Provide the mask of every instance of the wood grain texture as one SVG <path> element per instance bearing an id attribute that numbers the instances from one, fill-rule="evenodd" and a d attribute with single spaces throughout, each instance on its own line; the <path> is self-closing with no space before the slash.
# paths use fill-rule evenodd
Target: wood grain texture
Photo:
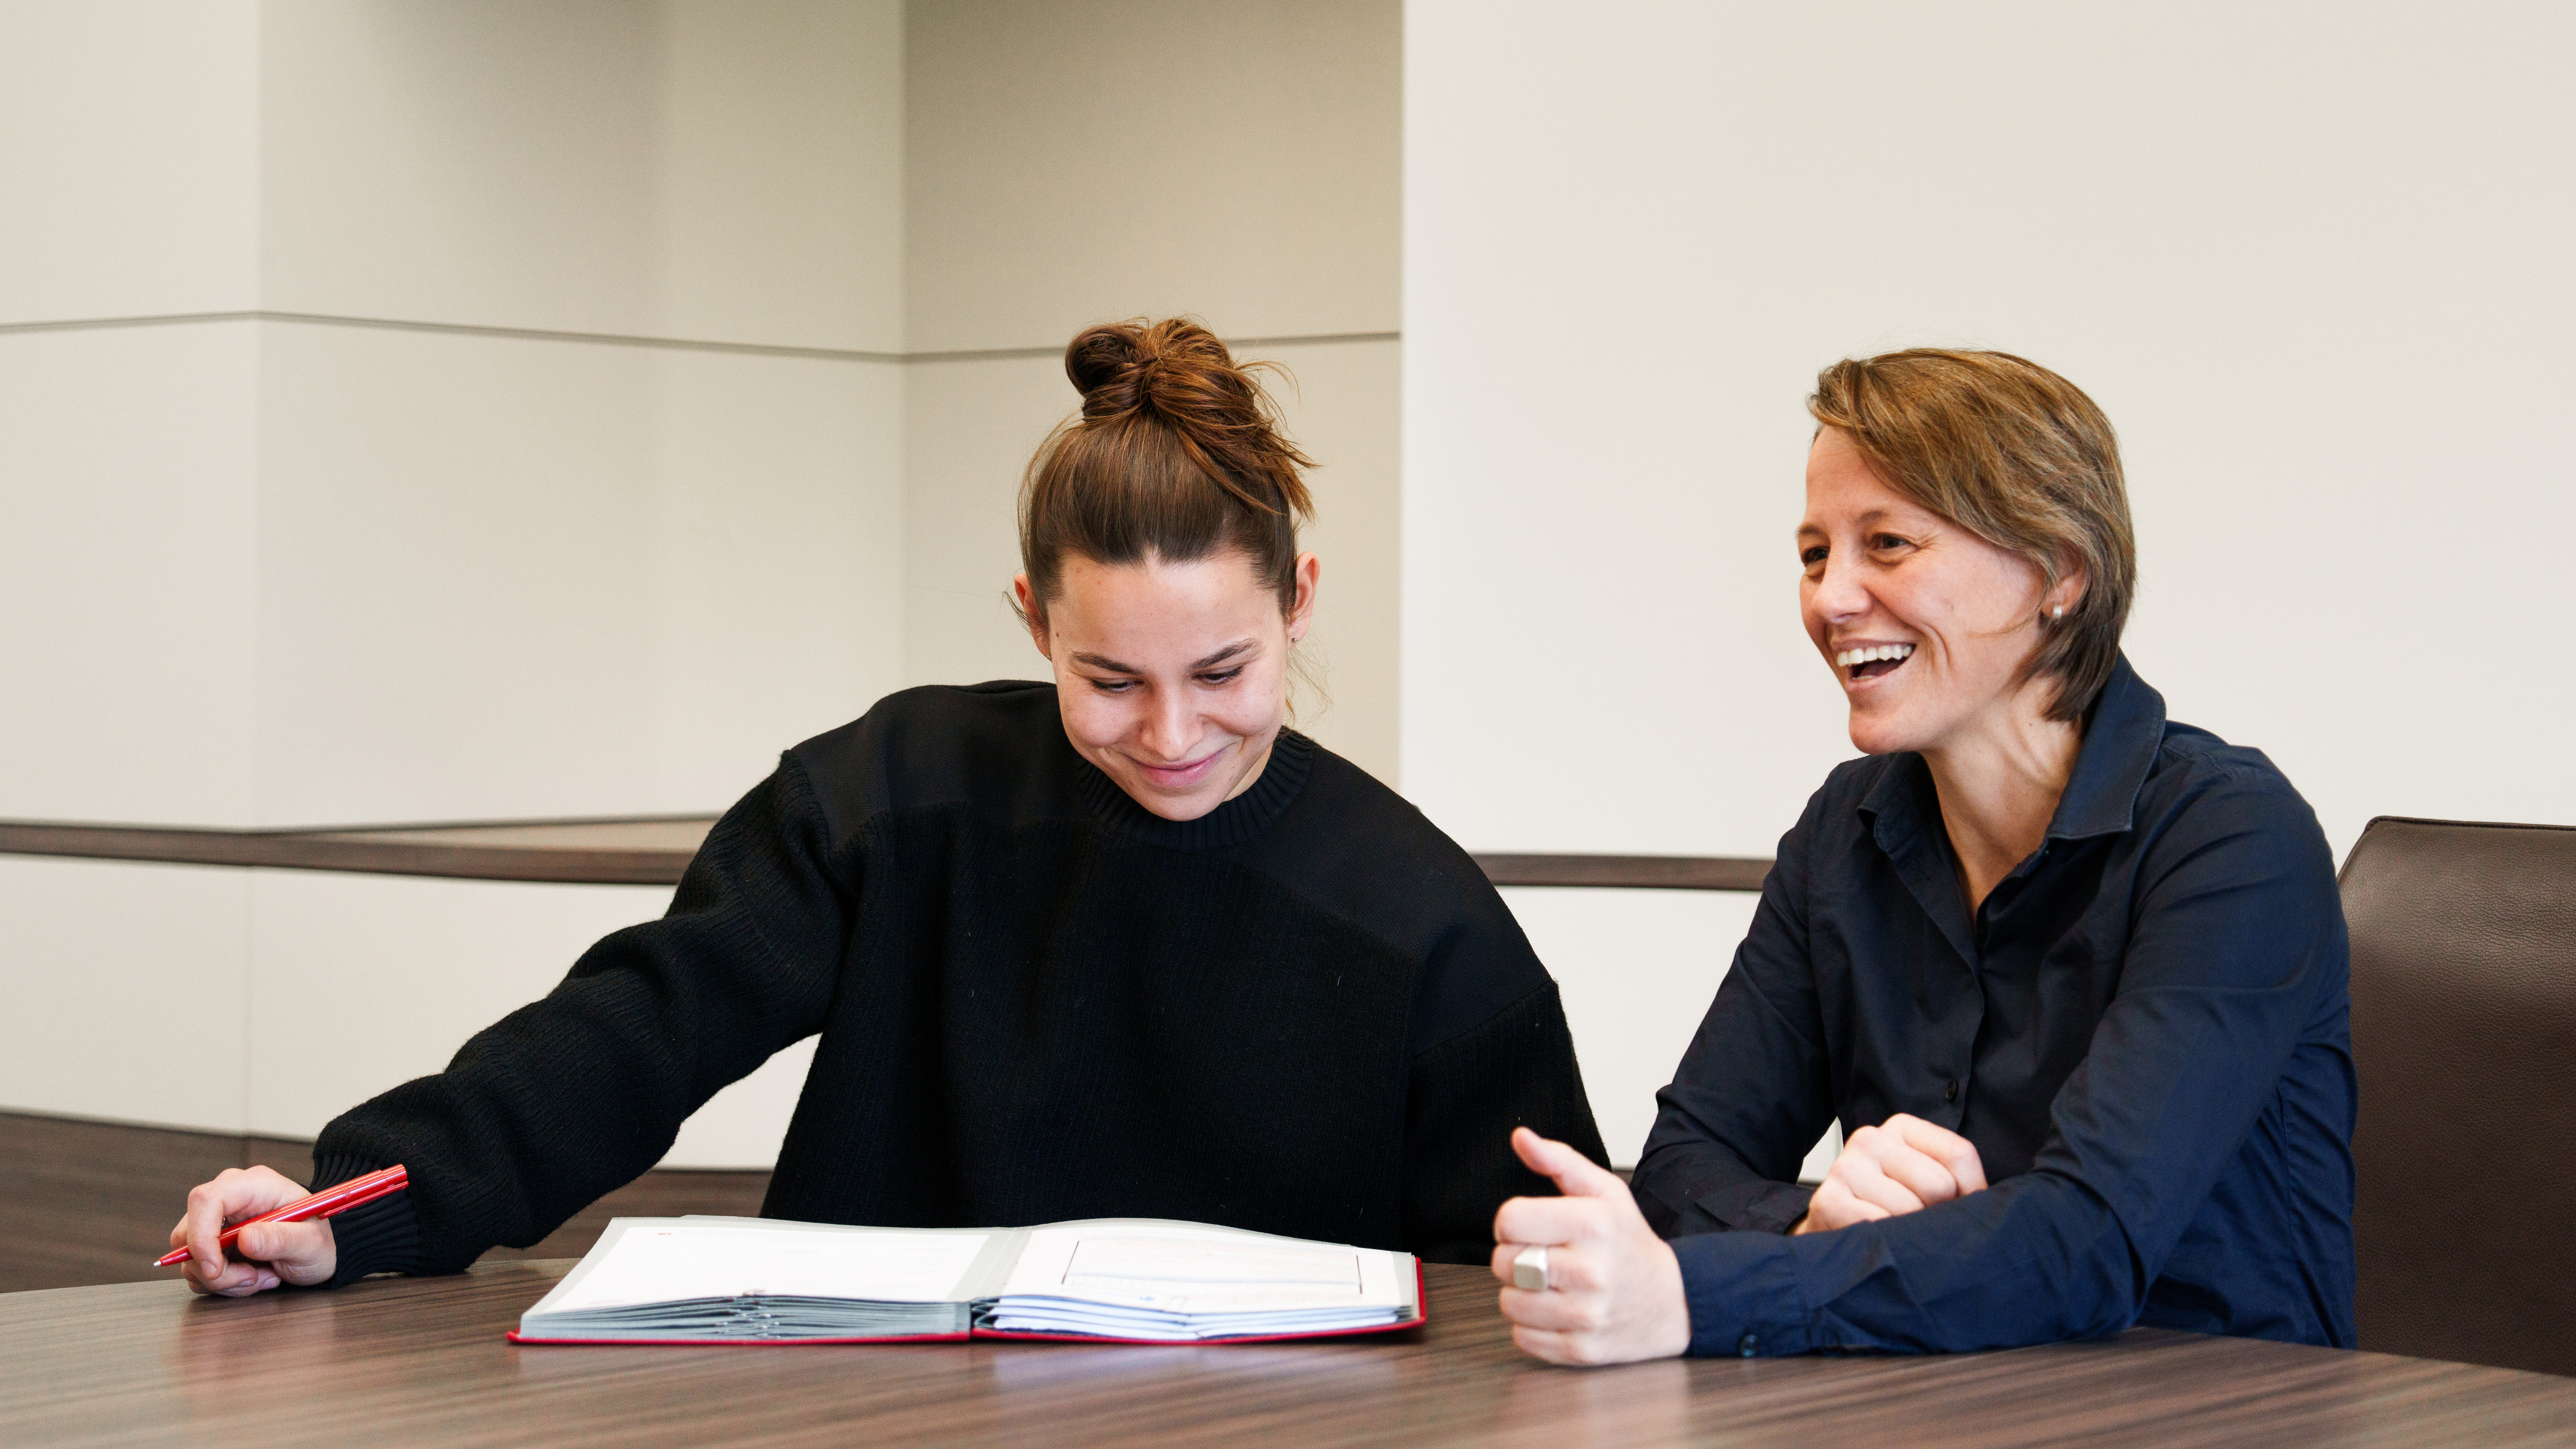
<path id="1" fill-rule="evenodd" d="M 644 819 L 418 825 L 377 829 L 277 832 L 0 821 L 0 854 L 50 855 L 153 862 L 570 883 L 675 885 L 715 816 Z M 1580 887 L 1758 891 L 1772 863 L 1765 858 L 1487 853 L 1474 858 L 1498 886 Z"/>
<path id="2" fill-rule="evenodd" d="M 1989 1446 L 2118 1444 L 2532 1445 L 2576 1443 L 2576 1380 L 2438 1362 L 2140 1330 L 2110 1342 L 1953 1357 L 1676 1361 L 1583 1372 L 1546 1368 L 1512 1350 L 1482 1269 L 1429 1268 L 1430 1326 L 1396 1338 L 1267 1346 L 1146 1348 L 1011 1344 L 685 1348 L 514 1348 L 500 1336 L 570 1266 L 569 1262 L 484 1263 L 465 1275 L 233 1301 L 194 1300 L 177 1284 L 134 1284 L 0 1296 L 0 1442 L 23 1446 L 119 1444 L 426 1445 L 1240 1444 L 1638 1446 L 1663 1444 Z"/>
<path id="3" fill-rule="evenodd" d="M 309 1141 L 251 1137 L 0 1113 L 0 1293 L 83 1285 L 175 1280 L 178 1270 L 149 1268 L 182 1211 L 188 1189 L 228 1168 L 265 1165 L 301 1183 L 312 1169 Z M 576 1257 L 588 1251 L 612 1216 L 757 1215 L 768 1184 L 769 1172 L 661 1169 L 609 1194 L 529 1249 L 495 1248 L 487 1259 Z"/>

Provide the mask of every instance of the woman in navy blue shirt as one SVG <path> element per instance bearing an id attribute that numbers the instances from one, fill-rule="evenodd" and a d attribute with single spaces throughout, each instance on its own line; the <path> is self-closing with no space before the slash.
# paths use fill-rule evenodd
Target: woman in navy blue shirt
<path id="1" fill-rule="evenodd" d="M 2354 1344 L 2348 949 L 2330 854 L 2309 807 L 2263 754 L 2173 721 L 2118 650 L 2136 572 L 2124 487 L 2111 425 L 2087 396 L 2055 374 L 2009 354 L 1919 350 L 1836 364 L 1820 375 L 1800 547 L 1803 621 L 1847 696 L 1858 759 L 1835 769 L 1782 842 L 1753 924 L 1670 1087 L 1630 1189 L 1568 1149 L 1522 1130 L 1515 1146 L 1567 1195 L 1512 1200 L 1497 1214 L 1495 1268 L 1506 1311 L 1525 1350 L 1563 1363 L 1832 1349 L 1965 1350 L 2107 1335 L 2137 1324 L 2348 1347 Z M 1820 1188 L 1794 1183 L 1804 1151 L 1837 1119 L 1847 1141 Z"/>

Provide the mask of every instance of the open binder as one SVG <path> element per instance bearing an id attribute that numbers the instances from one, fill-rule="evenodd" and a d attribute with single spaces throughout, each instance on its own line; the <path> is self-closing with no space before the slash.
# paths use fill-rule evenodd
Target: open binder
<path id="1" fill-rule="evenodd" d="M 996 1338 L 1148 1343 L 1249 1342 L 1394 1331 L 1424 1322 L 1420 1265 L 1410 1254 L 1153 1219 L 1096 1219 L 1011 1229 L 889 1229 L 722 1217 L 616 1218 L 581 1264 L 524 1314 L 510 1341 L 525 1344 L 701 1344 L 893 1342 Z"/>

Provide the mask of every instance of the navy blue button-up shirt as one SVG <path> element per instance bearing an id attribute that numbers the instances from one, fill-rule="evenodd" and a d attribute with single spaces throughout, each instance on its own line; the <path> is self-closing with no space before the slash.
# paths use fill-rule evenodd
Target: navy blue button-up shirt
<path id="1" fill-rule="evenodd" d="M 2352 1133 L 2357 1095 L 2348 1037 L 2348 948 L 2331 857 L 2312 812 L 2263 754 L 2166 719 L 2162 698 L 2122 662 L 2099 700 L 2044 843 L 1969 914 L 1927 765 L 1914 753 L 1865 758 L 1837 767 L 1782 842 L 1753 924 L 1671 1086 L 1634 1178 L 1638 1202 L 1680 1258 L 1697 1354 L 1835 1349 L 1964 1350 L 2111 1334 L 2135 1324 L 2353 1347 Z M 1902 1112 L 1951 1128 L 1976 1144 L 1991 1188 L 1912 1214 L 1794 1238 L 1809 1193 L 1791 1179 L 1830 1119 L 1850 1131 Z"/>

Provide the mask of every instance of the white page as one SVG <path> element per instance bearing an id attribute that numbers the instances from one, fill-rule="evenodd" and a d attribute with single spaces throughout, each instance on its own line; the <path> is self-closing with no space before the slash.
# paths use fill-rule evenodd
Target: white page
<path id="1" fill-rule="evenodd" d="M 539 1305 L 548 1313 L 744 1295 L 801 1296 L 897 1302 L 946 1302 L 989 1238 L 982 1233 L 832 1232 L 808 1228 L 769 1229 L 732 1222 L 668 1221 L 630 1227 L 562 1298 Z"/>
<path id="2" fill-rule="evenodd" d="M 1408 1301 L 1393 1252 L 1214 1229 L 1126 1221 L 1033 1229 L 1001 1293 L 1007 1298 L 1040 1297 L 1186 1313 L 1233 1313 L 1325 1308 L 1397 1307 Z"/>

